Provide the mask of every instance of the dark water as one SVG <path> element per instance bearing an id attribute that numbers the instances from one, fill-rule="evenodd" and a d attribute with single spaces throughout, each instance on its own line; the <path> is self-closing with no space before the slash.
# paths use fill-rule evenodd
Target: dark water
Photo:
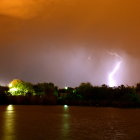
<path id="1" fill-rule="evenodd" d="M 128 109 L 106 108 L 84 107 L 75 107 L 53 106 L 14 106 L 11 105 L 7 106 L 0 106 L 0 140 L 140 140 L 140 109 Z"/>

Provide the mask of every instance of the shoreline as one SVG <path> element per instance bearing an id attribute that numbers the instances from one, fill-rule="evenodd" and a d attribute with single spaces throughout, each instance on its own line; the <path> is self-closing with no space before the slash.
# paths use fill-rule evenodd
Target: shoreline
<path id="1" fill-rule="evenodd" d="M 1 98 L 0 106 L 1 105 L 26 105 L 30 106 L 31 105 L 51 105 L 53 106 L 58 105 L 62 106 L 66 105 L 71 106 L 79 106 L 100 107 L 106 107 L 123 108 L 140 108 L 140 104 L 139 102 L 129 101 L 119 101 L 103 100 L 62 100 L 55 98 L 51 98 L 44 96 L 45 97 L 35 96 L 9 96 Z"/>

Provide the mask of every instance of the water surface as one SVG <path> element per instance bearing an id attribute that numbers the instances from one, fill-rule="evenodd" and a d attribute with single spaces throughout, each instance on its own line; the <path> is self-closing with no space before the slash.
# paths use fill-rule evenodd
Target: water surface
<path id="1" fill-rule="evenodd" d="M 84 140 L 88 139 L 95 140 L 129 140 L 140 139 L 140 109 L 129 109 L 107 108 L 83 107 L 51 106 L 16 106 L 10 105 L 8 106 L 0 106 L 0 140 L 58 140 Z"/>

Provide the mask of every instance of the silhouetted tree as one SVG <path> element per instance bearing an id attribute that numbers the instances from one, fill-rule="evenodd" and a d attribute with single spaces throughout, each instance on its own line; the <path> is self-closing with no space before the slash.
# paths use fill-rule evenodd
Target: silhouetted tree
<path id="1" fill-rule="evenodd" d="M 58 96 L 58 88 L 52 83 L 39 83 L 33 86 L 33 87 L 35 91 L 36 95 L 53 95 Z"/>
<path id="2" fill-rule="evenodd" d="M 7 104 L 7 96 L 10 94 L 8 92 L 9 88 L 4 86 L 0 86 L 0 104 Z"/>
<path id="3" fill-rule="evenodd" d="M 137 83 L 136 88 L 136 92 L 139 93 L 140 93 L 140 83 Z"/>

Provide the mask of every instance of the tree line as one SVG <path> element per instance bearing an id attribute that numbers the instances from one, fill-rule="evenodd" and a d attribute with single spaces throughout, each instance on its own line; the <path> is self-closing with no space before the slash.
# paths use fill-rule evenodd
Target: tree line
<path id="1" fill-rule="evenodd" d="M 106 85 L 98 86 L 93 86 L 92 84 L 88 83 L 82 83 L 77 87 L 74 88 L 70 87 L 65 88 L 61 89 L 56 86 L 52 83 L 42 83 L 34 84 L 23 81 L 18 79 L 13 79 L 8 86 L 0 86 L 0 104 L 44 104 L 65 105 L 63 104 L 72 105 L 82 105 L 87 106 L 85 105 L 92 106 L 104 106 L 125 107 L 140 107 L 140 83 L 136 84 L 136 86 L 126 86 L 122 85 L 117 87 L 110 87 Z"/>

